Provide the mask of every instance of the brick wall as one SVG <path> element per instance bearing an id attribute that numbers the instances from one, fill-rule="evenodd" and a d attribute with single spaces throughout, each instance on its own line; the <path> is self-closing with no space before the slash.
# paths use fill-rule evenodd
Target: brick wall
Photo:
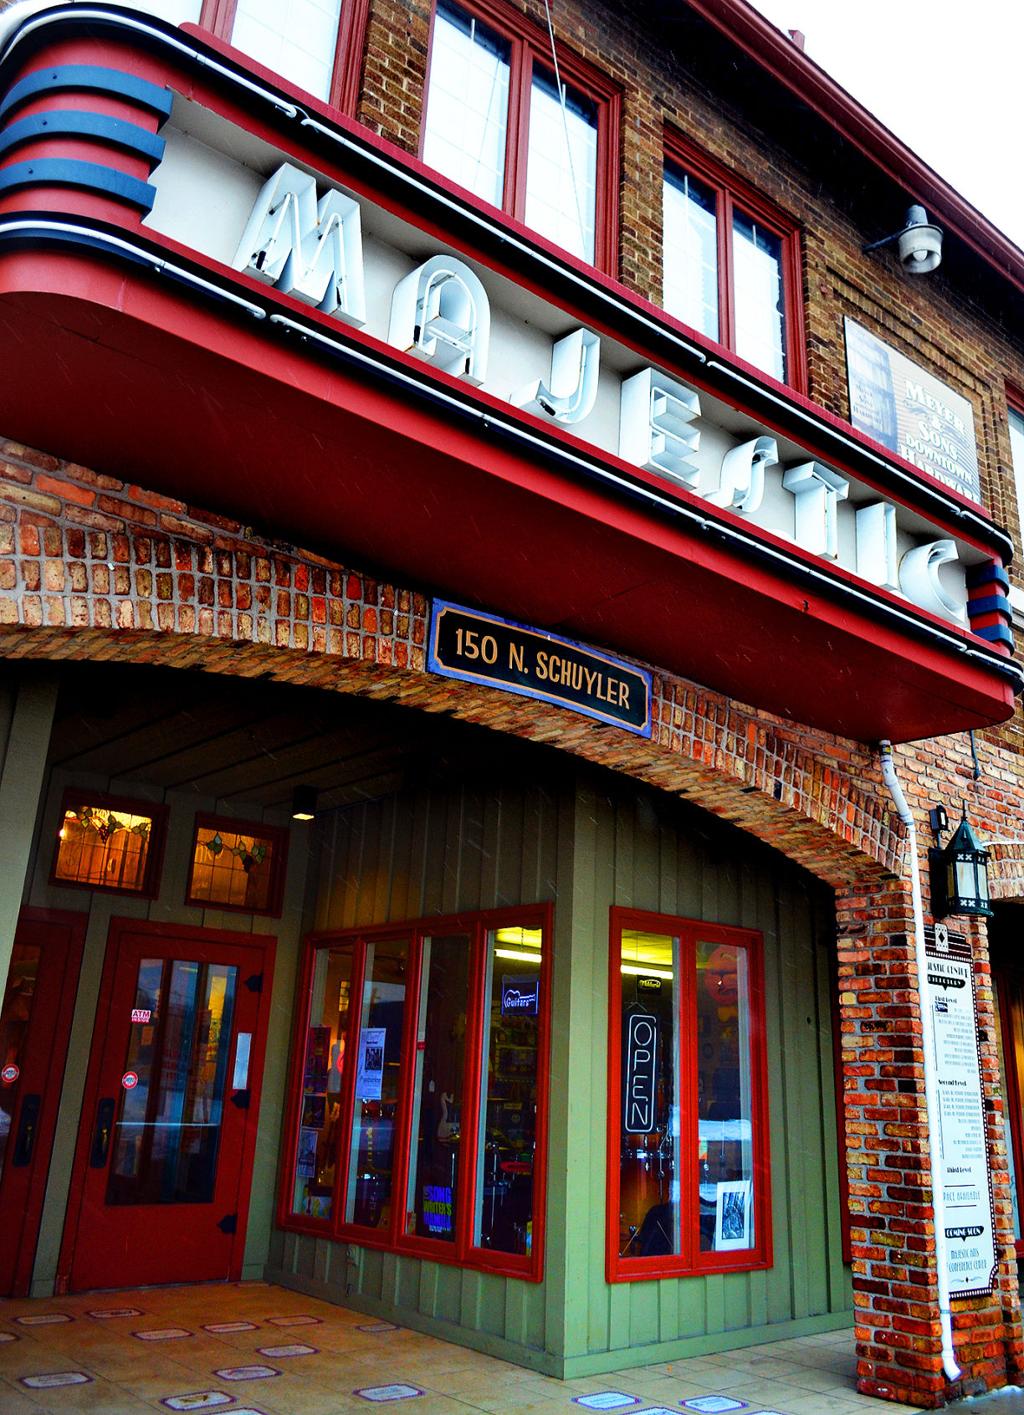
<path id="1" fill-rule="evenodd" d="M 983 495 L 994 516 L 1020 541 L 1021 524 L 1015 502 L 1005 403 L 1005 381 L 1024 388 L 1024 348 L 1012 306 L 983 305 L 968 264 L 947 252 L 946 265 L 927 279 L 907 279 L 891 252 L 863 256 L 861 245 L 901 225 L 906 198 L 876 183 L 856 153 L 828 154 L 805 142 L 798 117 L 782 132 L 793 99 L 781 95 L 774 113 L 771 80 L 762 74 L 755 85 L 714 46 L 694 57 L 692 29 L 675 31 L 661 6 L 560 0 L 552 9 L 556 39 L 608 74 L 622 89 L 619 278 L 632 290 L 658 303 L 661 292 L 663 130 L 670 124 L 787 211 L 803 231 L 804 305 L 810 395 L 829 410 L 848 417 L 843 319 L 847 314 L 968 399 L 974 407 Z M 410 152 L 418 151 L 431 7 L 422 0 L 371 0 L 360 119 Z M 507 0 L 511 7 L 529 17 L 546 37 L 545 9 L 537 0 Z M 1014 578 L 1024 588 L 1024 570 L 1013 570 Z"/>

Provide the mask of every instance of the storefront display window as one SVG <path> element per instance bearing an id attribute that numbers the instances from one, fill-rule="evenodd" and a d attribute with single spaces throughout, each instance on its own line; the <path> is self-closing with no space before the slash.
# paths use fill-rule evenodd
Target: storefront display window
<path id="1" fill-rule="evenodd" d="M 386 1231 L 391 1220 L 395 1155 L 395 1138 L 405 1017 L 409 943 L 405 938 L 368 941 L 367 946 L 355 1067 L 354 1104 L 347 1187 L 346 1222 Z"/>
<path id="2" fill-rule="evenodd" d="M 305 979 L 306 1021 L 293 1065 L 293 1104 L 282 1223 L 360 1242 L 535 1279 L 541 1275 L 547 1026 L 548 908 L 535 906 L 317 938 L 310 943 Z"/>
<path id="3" fill-rule="evenodd" d="M 766 1092 L 760 938 L 752 932 L 614 909 L 612 929 L 608 1259 L 609 1280 L 769 1266 L 770 1254 Z"/>
<path id="4" fill-rule="evenodd" d="M 347 1038 L 353 975 L 353 944 L 345 943 L 337 947 L 317 950 L 311 983 L 308 1024 L 305 1029 L 297 1121 L 298 1129 L 293 1171 L 291 1212 L 316 1220 L 329 1220 L 332 1216 L 342 1084 L 349 1062 Z"/>
<path id="5" fill-rule="evenodd" d="M 450 936 L 424 937 L 421 943 L 421 967 L 413 1103 L 413 1150 L 410 1158 L 408 1200 L 408 1231 L 450 1243 L 454 1243 L 456 1206 L 464 1183 L 462 1133 L 465 1046 L 469 999 L 470 935 L 454 934 Z"/>
<path id="6" fill-rule="evenodd" d="M 540 1073 L 542 929 L 504 928 L 489 933 L 483 1010 L 484 1034 L 482 1053 L 487 1063 L 482 1071 L 473 1246 L 526 1256 L 532 1252 L 534 1179 Z"/>

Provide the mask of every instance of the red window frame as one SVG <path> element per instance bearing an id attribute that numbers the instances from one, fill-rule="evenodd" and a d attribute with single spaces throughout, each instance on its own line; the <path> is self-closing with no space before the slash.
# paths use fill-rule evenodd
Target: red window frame
<path id="1" fill-rule="evenodd" d="M 807 392 L 806 343 L 802 291 L 801 235 L 799 223 L 740 177 L 696 147 L 681 134 L 667 128 L 665 135 L 665 177 L 670 166 L 679 169 L 713 191 L 716 199 L 716 223 L 719 314 L 719 345 L 735 353 L 735 311 L 732 242 L 733 216 L 735 207 L 766 227 L 780 239 L 785 328 L 786 385 L 800 392 Z M 684 325 L 689 333 L 706 340 L 707 336 Z M 678 315 L 668 315 L 682 324 Z"/>
<path id="2" fill-rule="evenodd" d="M 157 898 L 160 884 L 169 810 L 167 806 L 144 800 L 115 796 L 86 788 L 67 787 L 62 795 L 58 824 L 59 832 L 69 806 L 90 805 L 150 818 L 152 822 L 142 889 L 138 890 L 116 885 L 104 885 L 60 877 L 56 874 L 60 844 L 59 834 L 55 835 L 49 880 L 50 884 L 59 889 L 73 889 L 121 895 L 125 897 L 151 900 Z"/>
<path id="3" fill-rule="evenodd" d="M 502 0 L 452 0 L 453 4 L 500 35 L 510 45 L 510 69 L 502 211 L 525 226 L 526 186 L 531 86 L 535 63 L 551 77 L 555 76 L 548 35 Z M 597 140 L 595 197 L 594 266 L 608 274 L 616 274 L 618 239 L 618 178 L 620 163 L 621 92 L 605 74 L 560 44 L 557 49 L 559 77 L 564 85 L 576 90 L 593 103 L 597 111 Z M 422 120 L 418 156 L 423 159 L 437 1 L 433 0 Z M 565 255 L 557 244 L 533 230 L 530 235 Z M 469 192 L 474 201 L 484 200 Z"/>
<path id="4" fill-rule="evenodd" d="M 1010 452 L 1010 469 L 1014 503 L 1016 508 L 1021 540 L 1024 540 L 1024 467 L 1019 467 L 1013 462 L 1010 440 L 1010 413 L 1024 421 L 1024 388 L 1006 382 L 1005 389 L 1007 412 L 1007 442 Z M 1011 568 L 1011 578 L 1021 579 L 1021 572 L 1020 564 L 1015 560 Z M 1003 520 L 1004 525 L 1008 518 L 1004 515 Z"/>
<path id="5" fill-rule="evenodd" d="M 349 115 L 355 114 L 359 100 L 366 29 L 369 10 L 369 0 L 342 0 L 330 90 L 326 100 L 321 100 Z M 231 45 L 237 0 L 203 0 L 199 24 Z"/>
<path id="6" fill-rule="evenodd" d="M 614 906 L 610 909 L 609 983 L 606 1265 L 608 1283 L 768 1269 L 772 1266 L 771 1176 L 763 956 L 763 936 L 757 931 Z M 717 1253 L 700 1251 L 696 1185 L 686 1182 L 685 1171 L 679 1175 L 681 1250 L 677 1255 L 625 1258 L 619 1256 L 622 1016 L 621 935 L 626 928 L 677 936 L 688 964 L 679 985 L 676 1014 L 681 1049 L 689 1041 L 693 1050 L 679 1052 L 680 1169 L 684 1171 L 686 1152 L 696 1159 L 698 1142 L 698 1086 L 696 974 L 696 948 L 698 941 L 742 948 L 748 957 L 750 1001 L 750 1046 L 755 1246 L 747 1249 Z"/>
<path id="7" fill-rule="evenodd" d="M 553 939 L 553 907 L 545 904 L 402 921 L 365 928 L 317 932 L 307 937 L 297 998 L 278 1191 L 277 1224 L 283 1229 L 535 1282 L 542 1281 L 546 1198 L 551 954 Z M 341 1091 L 341 1122 L 336 1142 L 335 1176 L 330 1218 L 318 1219 L 292 1212 L 289 1204 L 299 1141 L 303 1075 L 316 954 L 322 949 L 349 943 L 354 950 L 345 1041 L 347 1054 L 355 1057 L 365 976 L 365 940 L 408 939 L 410 952 L 394 1145 L 391 1221 L 387 1229 L 372 1228 L 344 1221 L 354 1109 L 355 1065 L 347 1068 Z M 529 1255 L 509 1254 L 473 1245 L 472 1234 L 476 1197 L 483 1054 L 485 971 L 490 961 L 488 933 L 504 926 L 521 926 L 542 929 L 538 1050 L 536 1137 L 533 1179 L 532 1247 Z M 471 934 L 466 1046 L 463 1077 L 461 1185 L 453 1242 L 406 1233 L 405 1195 L 408 1191 L 417 1031 L 422 975 L 422 939 L 455 931 Z"/>
<path id="8" fill-rule="evenodd" d="M 185 900 L 186 905 L 208 910 L 227 911 L 277 918 L 282 911 L 289 836 L 287 828 L 278 827 L 201 812 L 196 812 L 192 832 Z M 234 834 L 249 835 L 272 843 L 271 876 L 266 907 L 260 909 L 193 896 L 192 888 L 198 833 L 202 828 L 226 831 Z"/>
<path id="9" fill-rule="evenodd" d="M 1017 1046 L 1011 1019 L 1013 1013 L 1022 1011 L 1020 1004 L 1024 994 L 1024 985 L 1017 972 L 997 963 L 992 966 L 992 975 L 997 997 L 1004 1066 L 1004 1103 L 1014 1166 L 1014 1175 L 1018 1212 L 1022 1217 L 1022 1231 L 1024 1231 L 1024 1137 L 1021 1132 L 1022 1102 L 1022 1059 Z M 1014 1240 L 1017 1260 L 1024 1258 L 1024 1237 Z"/>

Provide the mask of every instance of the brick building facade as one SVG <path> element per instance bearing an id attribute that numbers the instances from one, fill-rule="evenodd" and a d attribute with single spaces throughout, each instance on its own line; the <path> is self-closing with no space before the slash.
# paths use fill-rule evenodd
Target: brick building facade
<path id="1" fill-rule="evenodd" d="M 575 812 L 604 772 L 724 820 L 736 833 L 720 837 L 737 855 L 757 840 L 811 876 L 835 899 L 829 928 L 840 1159 L 836 1168 L 848 1221 L 827 1235 L 835 1289 L 819 1306 L 773 1316 L 772 1300 L 748 1293 L 746 1315 L 698 1329 L 662 1316 L 656 1337 L 574 1343 L 572 1319 L 551 1316 L 553 1285 L 563 1284 L 602 1224 L 604 1156 L 591 1155 L 602 1215 L 569 1216 L 580 1193 L 554 1162 L 548 1171 L 547 1326 L 541 1339 L 526 1318 L 519 1335 L 444 1312 L 424 1315 L 396 1280 L 391 1299 L 327 1273 L 332 1260 L 302 1250 L 321 1216 L 299 1225 L 271 1215 L 289 1024 L 283 1020 L 273 1063 L 281 1079 L 275 1090 L 268 1069 L 257 1161 L 265 1249 L 250 1236 L 246 1272 L 259 1269 L 559 1373 L 636 1364 L 785 1331 L 854 1321 L 862 1390 L 935 1409 L 955 1396 L 1018 1381 L 1024 1354 L 1018 1285 L 1012 1137 L 1023 1121 L 1015 1083 L 1003 1082 L 1000 1027 L 1011 1059 L 1013 958 L 997 949 L 983 920 L 952 921 L 968 935 L 975 988 L 997 1265 L 991 1292 L 952 1301 L 954 1349 L 962 1377 L 944 1375 L 910 871 L 919 866 L 927 880 L 928 810 L 945 802 L 952 817 L 965 805 L 982 841 L 992 841 L 989 884 L 1006 940 L 1018 927 L 1024 898 L 1024 766 L 1019 707 L 985 718 L 960 711 L 957 730 L 918 734 L 894 752 L 901 781 L 918 824 L 918 862 L 883 783 L 876 743 L 815 726 L 703 684 L 702 665 L 690 658 L 688 674 L 667 638 L 660 657 L 639 651 L 662 632 L 656 626 L 627 643 L 620 628 L 571 635 L 624 654 L 653 674 L 649 738 L 538 700 L 430 671 L 431 600 L 438 592 L 459 597 L 452 573 L 393 549 L 368 552 L 369 534 L 330 518 L 300 539 L 294 525 L 278 525 L 259 487 L 267 467 L 253 473 L 253 497 L 219 475 L 234 418 L 247 418 L 250 404 L 229 385 L 210 384 L 212 365 L 199 364 L 188 387 L 188 367 L 168 353 L 167 384 L 179 379 L 178 418 L 209 395 L 227 429 L 219 446 L 197 440 L 196 466 L 178 481 L 168 463 L 139 441 L 85 430 L 83 413 L 55 416 L 53 440 L 38 436 L 44 416 L 5 397 L 0 445 L 0 650 L 7 664 L 0 814 L 7 832 L 5 893 L 0 895 L 8 947 L 19 910 L 74 910 L 76 897 L 51 870 L 51 839 L 61 790 L 174 801 L 141 766 L 127 772 L 98 745 L 104 734 L 74 728 L 79 685 L 87 684 L 86 719 L 109 671 L 112 694 L 155 694 L 172 669 L 199 683 L 198 694 L 240 681 L 256 696 L 273 684 L 408 710 L 409 722 L 440 722 L 457 745 L 463 725 L 527 744 L 522 761 L 543 778 L 545 757 L 530 753 L 554 747 L 579 774 Z M 840 102 L 825 76 L 738 0 L 680 4 L 669 14 L 646 4 L 623 10 L 566 1 L 552 8 L 556 51 L 599 70 L 615 93 L 616 132 L 609 139 L 610 234 L 615 250 L 604 272 L 592 270 L 596 290 L 637 296 L 631 316 L 662 320 L 663 189 L 666 143 L 671 154 L 699 150 L 730 182 L 738 205 L 754 190 L 795 223 L 800 288 L 791 291 L 789 336 L 800 346 L 790 362 L 788 403 L 823 420 L 824 432 L 851 433 L 844 320 L 852 320 L 971 404 L 985 515 L 1020 542 L 1009 419 L 1015 389 L 1024 388 L 1024 350 L 1015 332 L 1024 258 L 850 101 Z M 335 76 L 358 128 L 381 142 L 366 149 L 396 170 L 404 153 L 419 165 L 435 7 L 384 0 L 345 12 L 349 52 Z M 567 1077 L 569 1099 L 550 1104 L 552 1156 L 568 1154 L 574 1125 L 604 1130 L 608 1106 L 598 1080 L 579 1091 L 593 1110 L 573 1116 L 575 1078 L 601 1066 L 607 1000 L 590 990 L 585 952 L 570 977 L 558 921 L 571 910 L 560 873 L 554 895 L 554 993 L 564 1006 L 594 1005 L 595 1040 L 552 1032 L 552 1075 Z M 81 1187 L 89 1092 L 65 1085 L 55 1150 L 63 1174 L 47 1199 L 38 1254 L 26 1259 L 34 1291 L 76 1284 L 62 1219 Z M 301 936 L 336 930 L 330 905 L 315 900 L 331 849 L 311 846 L 304 881 L 288 883 L 275 985 L 284 1003 L 297 975 Z M 910 281 L 892 254 L 863 254 L 862 247 L 896 225 L 909 197 L 947 228 L 944 261 L 937 274 Z M 136 214 L 114 218 L 109 193 L 69 201 L 59 180 L 38 209 L 147 235 Z M 173 907 L 163 895 L 145 917 L 154 925 L 275 932 L 259 910 L 206 918 Z M 543 5 L 470 7 L 517 36 L 523 25 L 539 54 L 547 40 Z M 26 278 L 19 287 L 18 250 L 2 255 L 7 339 L 18 334 L 19 288 L 40 290 L 45 282 Z M 60 62 L 96 62 L 107 35 L 71 28 L 58 36 Z M 467 903 L 373 916 L 350 910 L 344 928 L 380 927 L 421 913 L 463 917 Z M 197 805 L 251 821 L 255 798 L 192 788 Z M 188 42 L 245 67 L 230 54 L 223 19 L 201 16 L 217 37 L 186 28 Z M 824 679 L 834 672 L 827 652 L 813 663 L 779 633 L 777 653 L 793 655 L 792 672 Z M 37 49 L 14 55 L 3 72 L 4 91 L 35 71 Z M 86 986 L 74 1044 L 82 1070 L 91 1032 Z M 612 904 L 665 915 L 641 884 Z M 800 1164 L 773 1126 L 773 1176 Z M 778 1216 L 772 1261 L 800 1272 Z M 654 1275 L 634 1288 L 669 1289 L 716 1278 Z M 751 927 L 730 904 L 700 915 L 704 923 Z M 25 323 L 24 344 L 60 317 L 52 304 Z M 109 327 L 68 319 L 74 338 L 110 339 Z M 472 603 L 516 620 L 515 607 L 482 592 Z M 338 798 L 332 830 L 360 803 L 360 788 Z M 263 796 L 263 822 L 281 825 L 282 799 Z M 0 219 L 29 208 L 0 186 Z M 820 1122 L 834 1103 L 826 1085 L 808 1107 Z M 95 998 L 103 944 L 91 923 L 87 951 L 94 951 Z M 144 45 L 137 70 L 148 83 L 162 83 Z M 307 169 L 331 168 L 322 144 L 303 157 Z M 78 157 L 92 139 L 69 137 L 60 157 Z M 201 108 L 206 101 L 200 80 L 178 87 Z M 213 129 L 195 121 L 190 136 L 216 147 Z M 96 421 L 119 422 L 119 399 L 110 399 Z M 180 261 L 187 241 L 172 229 L 167 251 Z M 526 1287 L 513 1263 L 503 1279 L 506 1290 Z M 372 780 L 362 793 L 369 801 L 394 793 Z M 127 426 L 137 428 L 130 383 L 124 396 Z M 582 878 L 581 820 L 576 825 L 574 867 Z M 138 95 L 104 99 L 114 117 Z M 695 342 L 718 360 L 730 356 L 713 340 Z M 311 100 L 304 109 L 327 121 L 331 108 Z M 1024 595 L 1020 568 L 1009 569 L 1012 593 Z M 223 99 L 223 118 L 238 122 L 235 98 Z M 363 493 L 367 463 L 346 494 Z M 591 1266 L 588 1283 L 616 1293 Z M 524 551 L 524 574 L 543 574 Z M 121 37 L 118 67 L 135 41 Z M 187 849 L 169 835 L 169 859 Z M 708 682 L 722 682 L 709 652 Z M 247 71 L 276 86 L 267 68 Z"/>

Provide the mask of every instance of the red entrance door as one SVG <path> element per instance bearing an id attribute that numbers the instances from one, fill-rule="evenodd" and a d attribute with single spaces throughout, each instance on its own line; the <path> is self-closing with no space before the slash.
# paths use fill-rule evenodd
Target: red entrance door
<path id="1" fill-rule="evenodd" d="M 274 941 L 263 937 L 115 920 L 112 925 L 76 1159 L 76 1174 L 59 1270 L 69 1290 L 240 1277 L 256 1127 Z"/>
<path id="2" fill-rule="evenodd" d="M 0 1216 L 0 1296 L 22 1296 L 28 1293 L 60 1093 L 84 936 L 84 915 L 25 910 L 20 918 L 0 1011 Z"/>

